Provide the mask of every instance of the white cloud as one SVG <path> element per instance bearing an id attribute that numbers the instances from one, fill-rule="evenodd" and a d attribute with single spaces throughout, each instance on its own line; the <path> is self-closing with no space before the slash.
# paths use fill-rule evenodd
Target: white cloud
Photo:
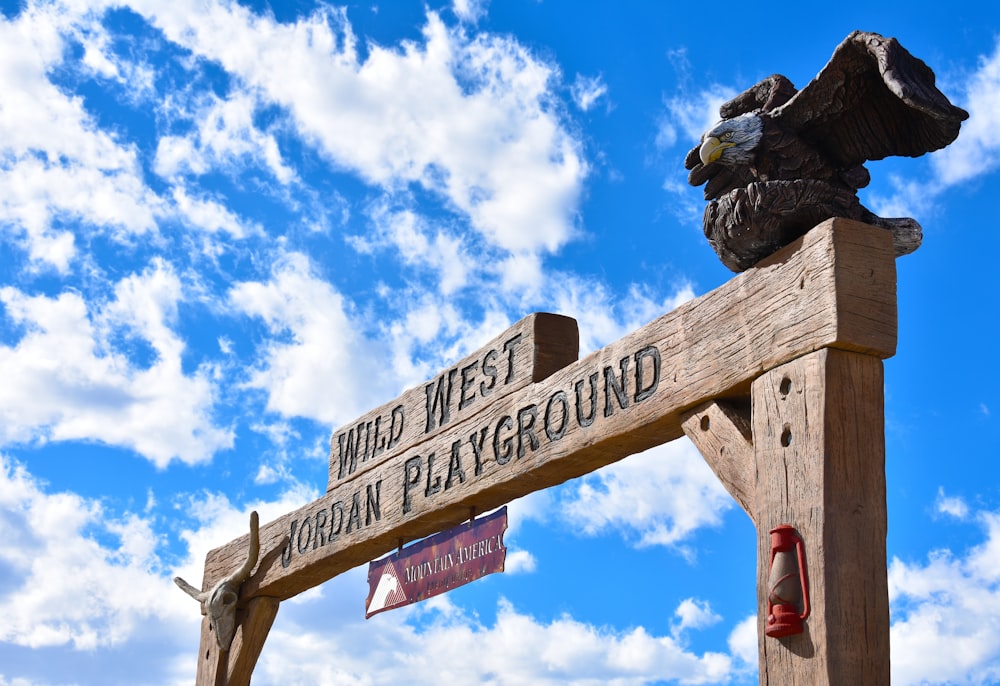
<path id="1" fill-rule="evenodd" d="M 234 4 L 198 5 L 197 10 L 187 3 L 156 4 L 137 2 L 136 6 L 164 31 L 168 38 L 220 64 L 267 100 L 288 109 L 301 135 L 318 146 L 337 164 L 390 191 L 414 182 L 438 195 L 449 205 L 468 216 L 476 230 L 494 245 L 512 252 L 554 251 L 572 237 L 575 209 L 587 171 L 578 143 L 563 127 L 549 101 L 548 85 L 557 76 L 552 67 L 537 60 L 512 39 L 482 34 L 469 38 L 461 28 L 448 29 L 435 13 L 429 14 L 421 43 L 408 42 L 395 49 L 370 44 L 366 61 L 359 61 L 351 28 L 343 11 L 325 9 L 293 24 L 281 24 Z"/>
<path id="2" fill-rule="evenodd" d="M 416 292 L 407 294 L 403 304 L 403 311 L 386 328 L 384 334 L 391 348 L 392 366 L 399 388 L 416 385 L 434 377 L 443 369 L 464 357 L 507 329 L 513 323 L 511 318 L 497 305 L 475 318 L 463 312 L 454 298 L 447 298 L 432 294 Z"/>
<path id="3" fill-rule="evenodd" d="M 563 273 L 550 273 L 546 278 L 544 289 L 552 300 L 554 311 L 577 319 L 580 332 L 580 350 L 582 355 L 619 339 L 626 334 L 675 309 L 681 304 L 693 298 L 694 294 L 691 284 L 683 283 L 670 295 L 656 299 L 644 288 L 634 285 L 630 286 L 625 296 L 617 299 L 602 284 Z"/>
<path id="4" fill-rule="evenodd" d="M 696 226 L 701 230 L 705 203 L 700 193 L 692 192 L 692 188 L 687 180 L 687 173 L 677 164 L 677 168 L 672 175 L 664 179 L 662 186 L 672 197 L 672 203 L 670 209 L 671 213 L 685 226 Z"/>
<path id="5" fill-rule="evenodd" d="M 379 343 L 366 338 L 358 318 L 340 293 L 314 274 L 308 258 L 301 254 L 288 254 L 277 262 L 269 282 L 238 282 L 227 295 L 233 307 L 246 314 L 263 320 L 275 338 L 264 344 L 260 352 L 262 360 L 247 383 L 268 393 L 267 409 L 288 416 L 308 417 L 334 427 L 347 422 L 389 398 L 396 389 L 392 387 L 392 370 L 385 362 L 391 358 Z"/>
<path id="6" fill-rule="evenodd" d="M 48 493 L 22 466 L 0 454 L 0 521 L 6 534 L 5 544 L 0 547 L 0 561 L 6 572 L 0 600 L 4 621 L 0 627 L 0 641 L 31 647 L 66 646 L 88 651 L 126 644 L 136 633 L 147 632 L 163 640 L 166 646 L 191 643 L 172 639 L 179 634 L 197 635 L 200 618 L 196 608 L 183 608 L 156 555 L 160 541 L 149 520 L 130 513 L 119 517 L 105 511 L 100 503 L 69 493 Z"/>
<path id="7" fill-rule="evenodd" d="M 561 504 L 563 516 L 586 534 L 592 535 L 609 531 L 629 531 L 638 546 L 660 545 L 677 547 L 688 553 L 681 545 L 685 538 L 700 527 L 721 525 L 721 513 L 732 507 L 733 501 L 694 446 L 686 439 L 680 439 L 629 457 L 579 479 Z"/>
<path id="8" fill-rule="evenodd" d="M 175 507 L 194 519 L 192 528 L 180 528 L 179 538 L 188 545 L 175 570 L 163 563 L 167 540 L 159 528 L 165 523 L 154 514 L 114 513 L 104 503 L 69 492 L 56 492 L 28 472 L 26 467 L 0 453 L 0 524 L 5 532 L 5 545 L 0 547 L 0 610 L 5 618 L 0 628 L 0 655 L 12 655 L 12 645 L 34 650 L 36 658 L 0 664 L 0 683 L 20 684 L 73 683 L 187 685 L 194 678 L 201 619 L 198 604 L 174 585 L 171 577 L 178 575 L 200 587 L 207 552 L 247 532 L 250 510 L 258 510 L 263 525 L 319 496 L 314 489 L 299 487 L 286 491 L 273 501 L 256 500 L 237 506 L 223 496 L 208 493 L 176 500 Z M 297 599 L 316 601 L 322 593 L 301 594 Z M 294 603 L 284 603 L 286 614 Z"/>
<path id="9" fill-rule="evenodd" d="M 938 513 L 948 515 L 957 519 L 963 520 L 969 515 L 969 508 L 966 502 L 960 496 L 946 496 L 944 492 L 943 488 L 939 488 L 935 507 Z"/>
<path id="10" fill-rule="evenodd" d="M 453 10 L 456 16 L 462 21 L 467 22 L 474 23 L 486 15 L 489 3 L 489 0 L 453 0 Z"/>
<path id="11" fill-rule="evenodd" d="M 932 165 L 939 182 L 946 186 L 967 182 L 1000 166 L 1000 42 L 999 40 L 992 56 L 980 57 L 978 70 L 965 80 L 965 93 L 960 104 L 970 113 L 970 117 L 963 125 L 958 139 L 948 147 L 932 156 Z"/>
<path id="12" fill-rule="evenodd" d="M 624 631 L 590 625 L 564 615 L 546 624 L 517 610 L 508 602 L 501 600 L 495 624 L 487 627 L 457 611 L 448 612 L 419 632 L 392 613 L 375 617 L 368 624 L 372 630 L 360 632 L 345 624 L 334 637 L 326 629 L 317 633 L 293 622 L 273 628 L 255 675 L 255 684 L 364 683 L 439 683 L 501 686 L 527 684 L 543 686 L 556 684 L 636 686 L 675 680 L 686 684 L 723 684 L 732 672 L 732 659 L 726 654 L 707 652 L 700 655 L 689 650 L 672 637 L 651 635 L 641 627 Z"/>
<path id="13" fill-rule="evenodd" d="M 295 179 L 295 172 L 284 162 L 275 137 L 260 130 L 254 123 L 254 115 L 259 106 L 257 99 L 247 91 L 234 90 L 225 100 L 213 94 L 206 96 L 206 101 L 194 105 L 195 112 L 189 115 L 197 121 L 196 128 L 187 136 L 163 136 L 158 142 L 154 165 L 158 174 L 172 178 L 184 173 L 200 175 L 216 168 L 237 173 L 243 170 L 246 160 L 263 166 L 282 184 L 288 184 Z"/>
<path id="14" fill-rule="evenodd" d="M 579 108 L 584 111 L 588 111 L 593 108 L 598 101 L 606 97 L 608 93 L 608 89 L 601 76 L 592 77 L 588 77 L 578 74 L 575 79 L 570 89 L 571 95 L 574 101 Z"/>
<path id="15" fill-rule="evenodd" d="M 675 637 L 690 629 L 701 629 L 714 625 L 722 620 L 721 616 L 713 612 L 708 601 L 687 598 L 680 603 L 674 614 L 677 620 L 674 625 L 672 632 Z"/>
<path id="16" fill-rule="evenodd" d="M 545 283 L 545 275 L 540 257 L 536 253 L 524 252 L 518 252 L 509 255 L 499 262 L 498 269 L 500 276 L 500 285 L 504 293 L 511 293 L 524 292 L 536 295 Z"/>
<path id="17" fill-rule="evenodd" d="M 554 490 L 550 489 L 544 489 L 539 491 L 535 491 L 512 501 L 508 504 L 508 527 L 505 540 L 509 539 L 513 540 L 521 526 L 525 522 L 531 520 L 542 522 L 547 521 L 552 507 Z"/>
<path id="18" fill-rule="evenodd" d="M 113 81 L 126 88 L 128 96 L 132 102 L 155 99 L 155 69 L 144 60 L 134 61 L 124 59 L 115 51 L 112 38 L 96 19 L 101 10 L 99 2 L 91 2 L 89 7 L 72 7 L 72 3 L 63 3 L 63 7 L 68 10 L 66 19 L 80 20 L 74 14 L 91 12 L 83 17 L 85 24 L 73 33 L 73 37 L 80 42 L 84 53 L 80 63 L 84 68 L 91 70 L 96 77 Z M 123 36 L 119 35 L 114 38 L 121 40 Z"/>
<path id="19" fill-rule="evenodd" d="M 381 204 L 371 209 L 371 217 L 374 223 L 374 232 L 349 239 L 351 244 L 362 253 L 373 252 L 375 248 L 389 246 L 396 250 L 405 264 L 430 269 L 437 275 L 441 294 L 447 296 L 466 285 L 471 269 L 484 267 L 483 261 L 468 253 L 460 236 L 450 235 L 440 228 L 435 231 L 420 214 L 407 209 L 394 210 Z"/>
<path id="20" fill-rule="evenodd" d="M 223 232 L 229 234 L 233 238 L 239 239 L 244 238 L 248 235 L 262 233 L 260 225 L 250 225 L 232 212 L 224 205 L 212 199 L 192 197 L 184 187 L 178 186 L 173 189 L 172 195 L 177 212 L 187 223 L 211 233 Z"/>
<path id="21" fill-rule="evenodd" d="M 890 192 L 886 194 L 874 192 L 868 192 L 864 202 L 877 214 L 884 217 L 926 217 L 935 210 L 937 196 L 943 188 L 939 183 L 902 177 L 898 174 L 889 174 L 887 180 Z"/>
<path id="22" fill-rule="evenodd" d="M 661 130 L 656 138 L 661 144 L 672 143 L 677 139 L 676 127 L 680 128 L 685 137 L 692 145 L 700 141 L 701 135 L 720 119 L 719 107 L 739 93 L 735 89 L 719 84 L 711 84 L 708 88 L 689 95 L 685 93 L 667 100 L 665 104 L 669 116 L 660 121 Z"/>
<path id="23" fill-rule="evenodd" d="M 894 557 L 889 567 L 889 588 L 893 619 L 890 631 L 891 647 L 892 683 L 903 686 L 929 683 L 972 684 L 994 683 L 1000 678 L 1000 512 L 979 512 L 976 518 L 985 531 L 986 541 L 960 555 L 948 550 L 933 551 L 925 563 L 909 563 Z"/>
<path id="24" fill-rule="evenodd" d="M 537 560 L 529 551 L 521 550 L 516 550 L 512 551 L 508 550 L 505 561 L 504 571 L 511 574 L 524 573 L 530 573 L 535 571 L 537 567 Z"/>
<path id="25" fill-rule="evenodd" d="M 728 641 L 728 645 L 731 653 L 738 663 L 743 665 L 747 671 L 754 671 L 758 668 L 759 654 L 757 628 L 757 615 L 750 615 L 736 625 L 730 634 Z"/>
<path id="26" fill-rule="evenodd" d="M 74 32 L 74 15 L 61 16 L 57 5 L 20 13 L 13 22 L 0 17 L 0 83 L 4 83 L 4 106 L 0 111 L 0 222 L 14 229 L 14 236 L 22 241 L 32 261 L 66 271 L 76 252 L 73 233 L 56 227 L 56 219 L 68 217 L 86 224 L 112 229 L 112 236 L 120 237 L 154 231 L 158 200 L 143 184 L 135 150 L 98 129 L 79 98 L 68 96 L 49 81 L 49 72 L 61 62 L 66 47 L 64 35 Z"/>
<path id="27" fill-rule="evenodd" d="M 182 296 L 179 279 L 168 264 L 156 260 L 144 273 L 124 278 L 115 287 L 115 299 L 103 305 L 89 305 L 79 294 L 67 291 L 55 297 L 30 296 L 12 287 L 0 288 L 0 301 L 8 317 L 26 332 L 14 346 L 0 346 L 0 442 L 91 440 L 132 449 L 163 468 L 174 458 L 192 464 L 209 459 L 215 451 L 232 445 L 232 432 L 215 426 L 212 419 L 215 388 L 210 380 L 210 369 L 202 368 L 187 376 L 180 365 L 184 343 L 170 327 L 176 316 L 177 303 Z M 144 367 L 128 359 L 148 345 L 152 360 Z M 114 343 L 120 337 L 123 351 Z"/>

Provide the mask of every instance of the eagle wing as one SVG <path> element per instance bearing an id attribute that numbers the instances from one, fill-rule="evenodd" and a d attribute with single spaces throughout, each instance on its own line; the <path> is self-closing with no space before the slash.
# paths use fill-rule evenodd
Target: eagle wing
<path id="1" fill-rule="evenodd" d="M 869 160 L 878 160 L 891 155 L 916 156 L 945 147 L 957 137 L 961 122 L 968 118 L 968 112 L 952 105 L 936 87 L 934 73 L 923 61 L 913 56 L 893 38 L 886 38 L 874 33 L 855 31 L 837 47 L 829 62 L 812 81 L 783 104 L 774 108 L 770 114 L 780 126 L 796 131 L 800 137 L 842 168 L 849 168 Z"/>

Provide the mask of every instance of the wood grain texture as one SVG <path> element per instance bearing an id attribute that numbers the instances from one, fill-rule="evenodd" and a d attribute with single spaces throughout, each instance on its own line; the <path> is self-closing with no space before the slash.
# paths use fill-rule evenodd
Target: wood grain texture
<path id="1" fill-rule="evenodd" d="M 886 516 L 883 381 L 882 361 L 872 356 L 835 350 L 820 350 L 771 370 L 752 383 L 753 431 L 757 473 L 755 501 L 758 520 L 758 631 L 761 685 L 822 686 L 828 685 L 879 686 L 889 683 L 889 615 L 886 564 Z M 768 565 L 770 555 L 769 530 L 784 523 L 795 527 L 805 544 L 812 610 L 803 633 L 778 639 L 765 636 Z"/>
<path id="2" fill-rule="evenodd" d="M 249 686 L 253 670 L 264 646 L 265 640 L 277 614 L 280 602 L 274 597 L 256 596 L 248 601 L 246 607 L 238 612 L 237 621 L 237 630 L 229 653 L 227 686 Z"/>
<path id="3" fill-rule="evenodd" d="M 227 686 L 228 651 L 223 651 L 219 648 L 209 619 L 207 615 L 202 620 L 199 652 L 196 673 L 196 686 Z"/>
<path id="4" fill-rule="evenodd" d="M 424 384 L 408 389 L 399 397 L 333 432 L 330 441 L 330 462 L 327 491 L 366 472 L 446 430 L 463 419 L 480 411 L 484 405 L 534 382 L 540 381 L 566 365 L 577 360 L 579 353 L 579 332 L 575 319 L 550 313 L 534 313 L 523 318 L 503 333 Z"/>
<path id="5" fill-rule="evenodd" d="M 756 471 L 749 407 L 743 407 L 731 402 L 711 401 L 682 415 L 682 427 L 685 433 L 694 444 L 732 497 L 737 501 L 752 520 L 756 522 L 755 505 Z"/>
<path id="6" fill-rule="evenodd" d="M 260 528 L 262 551 L 284 550 L 285 555 L 270 555 L 243 586 L 242 598 L 261 594 L 286 599 L 396 548 L 400 539 L 413 540 L 466 520 L 471 506 L 481 513 L 531 492 L 557 484 L 682 435 L 681 413 L 711 399 L 746 394 L 752 379 L 778 365 L 827 346 L 887 357 L 895 353 L 895 276 L 891 245 L 882 231 L 853 222 L 834 220 L 824 223 L 768 261 L 541 381 L 485 405 L 479 413 L 455 424 L 435 438 L 378 465 L 362 477 L 337 487 L 321 498 Z M 208 553 L 203 588 L 238 566 L 247 544 L 245 536 Z M 870 309 L 893 313 L 888 323 L 871 318 Z"/>

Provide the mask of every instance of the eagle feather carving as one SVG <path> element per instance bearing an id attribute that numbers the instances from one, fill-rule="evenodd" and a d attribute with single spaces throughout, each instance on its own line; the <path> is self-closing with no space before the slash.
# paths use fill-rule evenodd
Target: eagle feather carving
<path id="1" fill-rule="evenodd" d="M 704 194 L 709 203 L 704 214 L 704 233 L 724 264 L 739 273 L 830 217 L 846 217 L 892 230 L 897 256 L 915 251 L 922 239 L 922 229 L 913 218 L 880 218 L 859 203 L 857 192 L 871 180 L 863 162 L 893 155 L 915 157 L 944 147 L 954 141 L 968 112 L 952 105 L 936 87 L 932 69 L 901 46 L 896 39 L 856 30 L 837 47 L 829 63 L 799 92 L 785 76 L 772 75 L 721 106 L 721 121 L 703 135 L 700 145 L 690 150 L 685 161 L 691 186 L 705 185 Z"/>

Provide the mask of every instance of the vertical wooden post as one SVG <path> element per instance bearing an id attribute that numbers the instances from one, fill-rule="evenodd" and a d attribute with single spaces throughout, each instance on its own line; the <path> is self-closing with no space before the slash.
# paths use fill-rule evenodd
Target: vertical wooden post
<path id="1" fill-rule="evenodd" d="M 249 686 L 252 673 L 279 608 L 279 599 L 271 597 L 257 596 L 247 601 L 246 607 L 237 612 L 236 632 L 229 650 L 225 652 L 219 648 L 208 617 L 203 618 L 196 679 L 196 686 Z"/>
<path id="2" fill-rule="evenodd" d="M 204 615 L 202 622 L 195 686 L 226 686 L 228 655 L 228 651 L 222 651 L 218 646 L 209 617 Z"/>
<path id="3" fill-rule="evenodd" d="M 817 686 L 821 685 L 882 686 L 889 683 L 889 618 L 886 561 L 886 515 L 883 379 L 882 361 L 877 357 L 825 348 L 768 371 L 752 383 L 752 423 L 757 479 L 754 502 L 758 531 L 758 632 L 760 663 L 760 684 L 776 686 Z M 802 634 L 776 639 L 765 635 L 770 549 L 769 530 L 783 524 L 792 525 L 804 540 L 812 609 Z"/>
<path id="4" fill-rule="evenodd" d="M 233 643 L 229 652 L 227 686 L 249 686 L 252 673 L 279 608 L 279 599 L 271 597 L 256 596 L 249 601 L 246 608 L 239 615 L 239 621 Z"/>

